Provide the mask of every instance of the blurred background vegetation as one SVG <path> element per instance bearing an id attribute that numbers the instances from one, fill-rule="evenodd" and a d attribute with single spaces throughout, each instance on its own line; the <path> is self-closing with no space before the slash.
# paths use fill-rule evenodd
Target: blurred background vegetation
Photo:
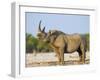
<path id="1" fill-rule="evenodd" d="M 53 50 L 49 45 L 49 44 L 42 41 L 40 41 L 32 35 L 28 33 L 26 33 L 26 53 L 40 52 L 53 52 Z M 90 42 L 89 38 L 89 34 L 87 32 L 86 34 L 82 34 L 82 36 L 84 36 L 86 38 L 87 42 L 87 50 L 89 50 L 89 40 Z"/>
<path id="2" fill-rule="evenodd" d="M 49 46 L 49 44 L 42 41 L 40 41 L 36 38 L 30 34 L 28 33 L 26 33 L 26 53 L 40 52 L 53 52 L 52 48 Z"/>
<path id="3" fill-rule="evenodd" d="M 89 33 L 85 34 L 84 34 L 86 38 L 87 42 L 87 49 L 89 52 L 90 46 L 90 37 Z"/>

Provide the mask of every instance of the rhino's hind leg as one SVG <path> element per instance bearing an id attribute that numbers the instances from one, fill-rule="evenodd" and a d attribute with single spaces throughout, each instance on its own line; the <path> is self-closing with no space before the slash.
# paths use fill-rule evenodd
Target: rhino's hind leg
<path id="1" fill-rule="evenodd" d="M 81 56 L 83 65 L 85 62 L 85 51 L 84 46 L 81 42 L 80 48 L 81 52 L 82 55 Z"/>
<path id="2" fill-rule="evenodd" d="M 77 51 L 79 55 L 80 62 L 82 62 L 82 53 L 80 49 L 80 47 Z"/>
<path id="3" fill-rule="evenodd" d="M 84 64 L 85 62 L 84 51 L 83 52 L 81 48 L 80 47 L 77 51 L 79 55 L 80 61 L 80 63 Z"/>

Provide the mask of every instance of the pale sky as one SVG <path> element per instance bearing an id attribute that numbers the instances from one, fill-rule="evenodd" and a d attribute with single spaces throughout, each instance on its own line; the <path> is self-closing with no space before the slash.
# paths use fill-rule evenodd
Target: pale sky
<path id="1" fill-rule="evenodd" d="M 25 13 L 25 17 L 26 21 L 25 19 L 26 27 L 26 32 L 32 34 L 34 36 L 36 36 L 38 30 L 38 26 L 41 19 L 42 23 L 42 29 L 45 25 L 46 29 L 45 31 L 48 32 L 50 30 L 56 30 L 54 29 L 61 31 L 62 31 L 68 34 L 77 33 L 82 33 L 80 34 L 89 33 L 89 18 L 91 18 L 87 15 L 78 15 L 64 14 L 55 14 L 51 13 L 53 14 L 49 13 L 37 13 L 31 12 L 27 12 Z"/>

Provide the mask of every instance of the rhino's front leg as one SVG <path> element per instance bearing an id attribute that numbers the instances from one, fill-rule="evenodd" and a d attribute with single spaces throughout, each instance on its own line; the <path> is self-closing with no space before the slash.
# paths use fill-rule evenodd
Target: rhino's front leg
<path id="1" fill-rule="evenodd" d="M 61 65 L 64 65 L 64 48 L 60 48 L 59 50 L 61 59 Z"/>
<path id="2" fill-rule="evenodd" d="M 54 49 L 55 52 L 59 61 L 58 65 L 59 63 L 60 65 L 61 60 L 60 53 L 58 49 Z"/>
<path id="3" fill-rule="evenodd" d="M 59 63 L 57 64 L 60 64 L 61 60 L 59 49 L 57 48 L 52 44 L 49 45 L 53 48 L 53 49 L 57 56 Z"/>

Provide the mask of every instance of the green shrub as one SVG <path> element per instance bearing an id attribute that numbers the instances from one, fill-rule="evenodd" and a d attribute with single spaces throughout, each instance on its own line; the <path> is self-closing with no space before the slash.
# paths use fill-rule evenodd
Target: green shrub
<path id="1" fill-rule="evenodd" d="M 26 33 L 26 53 L 32 53 L 34 49 L 36 52 L 51 52 L 52 50 L 52 49 L 49 45 L 49 44 L 42 41 L 40 41 L 36 38 L 30 34 L 28 33 Z"/>
<path id="2" fill-rule="evenodd" d="M 89 50 L 90 46 L 90 38 L 89 34 L 85 34 L 87 42 L 87 50 Z"/>

